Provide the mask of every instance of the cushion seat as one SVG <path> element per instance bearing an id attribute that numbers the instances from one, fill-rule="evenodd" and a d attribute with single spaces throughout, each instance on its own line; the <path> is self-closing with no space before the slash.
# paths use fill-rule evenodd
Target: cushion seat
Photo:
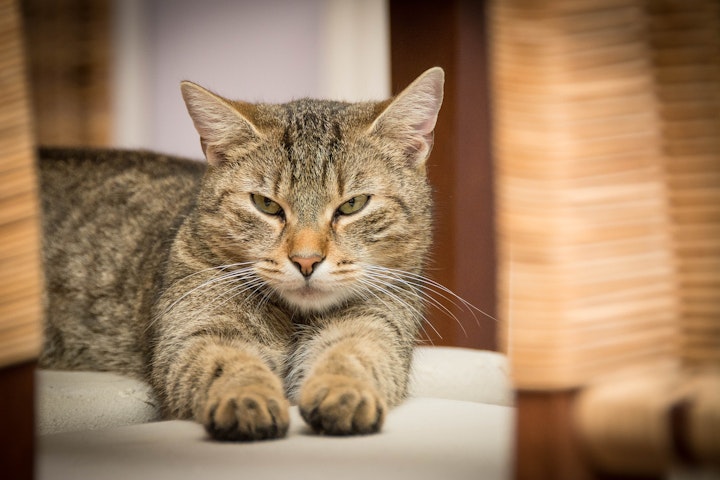
<path id="1" fill-rule="evenodd" d="M 210 440 L 201 425 L 190 421 L 158 421 L 157 407 L 148 386 L 142 382 L 108 373 L 42 371 L 38 373 L 38 479 L 118 479 L 137 478 L 170 479 L 223 478 L 278 479 L 296 478 L 335 479 L 505 479 L 510 475 L 510 448 L 514 417 L 505 357 L 496 353 L 447 347 L 419 347 L 413 366 L 411 398 L 389 413 L 382 433 L 367 436 L 335 437 L 316 435 L 304 424 L 296 407 L 291 407 L 291 425 L 286 439 L 249 443 L 221 443 Z"/>

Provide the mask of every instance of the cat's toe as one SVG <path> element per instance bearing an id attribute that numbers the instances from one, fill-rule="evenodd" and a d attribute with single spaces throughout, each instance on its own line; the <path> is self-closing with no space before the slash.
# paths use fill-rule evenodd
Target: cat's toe
<path id="1" fill-rule="evenodd" d="M 299 403 L 301 415 L 315 432 L 333 435 L 368 434 L 378 432 L 383 424 L 386 408 L 385 403 L 373 386 L 366 382 L 349 377 L 337 375 L 323 375 L 310 379 L 302 389 Z"/>
<path id="2" fill-rule="evenodd" d="M 289 405 L 286 399 L 275 392 L 260 388 L 245 387 L 241 389 L 224 392 L 209 399 L 203 421 L 206 430 L 213 439 L 225 441 L 249 441 L 279 438 L 286 435 L 289 425 Z"/>

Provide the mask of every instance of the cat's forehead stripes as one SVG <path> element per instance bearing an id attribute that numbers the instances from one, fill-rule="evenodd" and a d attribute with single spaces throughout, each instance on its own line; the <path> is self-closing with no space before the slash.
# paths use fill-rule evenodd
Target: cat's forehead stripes
<path id="1" fill-rule="evenodd" d="M 282 141 L 287 154 L 288 162 L 293 167 L 292 176 L 295 181 L 308 181 L 325 185 L 329 169 L 333 166 L 336 153 L 342 140 L 341 113 L 348 105 L 342 103 L 306 100 L 300 100 L 285 105 L 287 122 Z"/>
<path id="2" fill-rule="evenodd" d="M 345 181 L 338 168 L 337 157 L 341 151 L 343 143 L 343 114 L 349 105 L 339 102 L 308 100 L 304 99 L 292 102 L 284 105 L 285 115 L 281 142 L 286 156 L 285 168 L 278 171 L 274 190 L 279 194 L 284 191 L 289 193 L 289 200 L 293 205 L 300 221 L 308 221 L 312 218 L 316 218 L 319 210 L 326 208 L 333 195 L 343 194 Z"/>
<path id="3" fill-rule="evenodd" d="M 357 128 L 370 124 L 375 114 L 373 107 L 357 108 L 361 105 L 332 101 L 303 99 L 285 104 L 286 120 L 282 142 L 287 154 L 288 161 L 293 167 L 293 177 L 297 180 L 307 177 L 315 183 L 327 185 L 328 175 L 332 173 L 336 175 L 340 194 L 344 194 L 348 179 L 361 184 L 367 175 L 354 170 L 348 165 L 338 165 L 338 156 L 341 160 L 343 153 L 352 148 L 353 136 L 352 127 Z"/>

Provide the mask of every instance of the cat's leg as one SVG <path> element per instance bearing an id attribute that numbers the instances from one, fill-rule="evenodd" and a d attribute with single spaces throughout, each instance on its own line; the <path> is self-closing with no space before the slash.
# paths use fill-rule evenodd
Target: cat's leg
<path id="1" fill-rule="evenodd" d="M 282 353 L 262 348 L 257 344 L 226 335 L 208 334 L 201 332 L 178 341 L 160 342 L 154 360 L 153 382 L 160 395 L 166 417 L 175 418 L 192 418 L 201 423 L 212 438 L 219 440 L 235 440 L 242 441 L 278 438 L 285 436 L 289 425 L 289 407 L 281 380 L 276 372 L 281 369 Z"/>
<path id="2" fill-rule="evenodd" d="M 302 344 L 296 356 L 295 368 L 302 379 L 297 399 L 301 414 L 305 420 L 316 432 L 337 435 L 365 434 L 377 432 L 381 429 L 387 410 L 402 401 L 406 397 L 413 340 L 411 336 L 399 335 L 398 330 L 379 317 L 370 316 L 363 318 L 347 318 L 331 321 L 321 327 L 312 338 Z"/>

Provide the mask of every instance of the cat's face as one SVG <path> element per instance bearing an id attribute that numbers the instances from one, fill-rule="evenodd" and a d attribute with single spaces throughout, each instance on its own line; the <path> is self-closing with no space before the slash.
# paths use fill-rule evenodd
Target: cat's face
<path id="1" fill-rule="evenodd" d="M 407 92 L 391 102 L 354 104 L 311 100 L 302 100 L 282 105 L 253 105 L 229 102 L 188 83 L 182 87 L 192 117 L 201 135 L 210 166 L 199 200 L 203 229 L 203 241 L 222 264 L 241 264 L 252 271 L 247 284 L 261 292 L 268 289 L 293 308 L 306 312 L 326 310 L 355 297 L 372 296 L 373 289 L 391 283 L 387 268 L 418 273 L 425 259 L 431 236 L 431 196 L 424 169 L 441 94 L 442 71 L 435 71 L 420 94 L 434 93 L 436 101 L 420 104 L 414 118 L 407 105 Z M 410 98 L 415 105 L 421 100 Z"/>

